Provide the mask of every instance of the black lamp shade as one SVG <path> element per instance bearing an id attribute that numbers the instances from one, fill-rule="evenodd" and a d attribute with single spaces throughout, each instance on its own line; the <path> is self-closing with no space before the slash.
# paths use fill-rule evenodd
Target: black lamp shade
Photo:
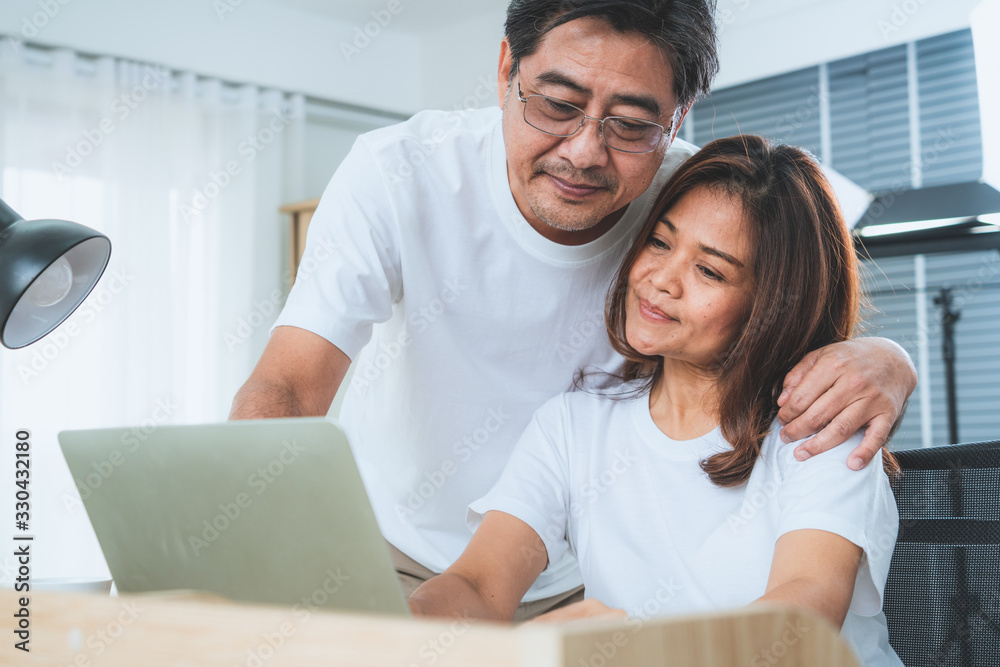
<path id="1" fill-rule="evenodd" d="M 0 343 L 12 350 L 26 346 L 45 336 L 71 315 L 93 289 L 103 273 L 110 259 L 111 245 L 107 237 L 87 227 L 69 221 L 55 220 L 25 221 L 0 200 Z"/>

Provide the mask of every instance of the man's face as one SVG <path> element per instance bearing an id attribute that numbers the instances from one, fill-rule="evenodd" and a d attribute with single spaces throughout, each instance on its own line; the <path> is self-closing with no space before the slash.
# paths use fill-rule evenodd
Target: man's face
<path id="1" fill-rule="evenodd" d="M 613 216 L 647 189 L 662 161 L 672 136 L 666 137 L 655 151 L 642 154 L 626 153 L 609 148 L 601 138 L 597 122 L 589 119 L 575 135 L 563 138 L 545 134 L 524 122 L 522 105 L 517 96 L 518 77 L 507 83 L 511 60 L 506 41 L 502 47 L 499 71 L 504 137 L 511 191 L 521 212 L 532 226 L 549 239 L 572 244 L 574 236 L 588 242 L 593 234 L 578 234 L 587 230 L 603 232 L 619 218 Z M 677 106 L 670 63 L 663 51 L 645 36 L 619 33 L 603 20 L 587 18 L 570 22 L 547 33 L 535 54 L 522 59 L 518 70 L 522 95 L 540 94 L 560 99 L 583 109 L 588 116 L 603 118 L 610 115 L 633 117 L 653 121 L 668 129 L 674 119 Z"/>

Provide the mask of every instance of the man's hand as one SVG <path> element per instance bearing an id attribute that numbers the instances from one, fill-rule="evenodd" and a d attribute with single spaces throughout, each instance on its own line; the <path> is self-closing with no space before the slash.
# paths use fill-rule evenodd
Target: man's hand
<path id="1" fill-rule="evenodd" d="M 806 355 L 785 378 L 783 391 L 778 399 L 778 420 L 783 426 L 780 437 L 787 443 L 815 435 L 796 449 L 795 456 L 799 461 L 828 450 L 844 442 L 863 427 L 867 427 L 865 438 L 849 457 L 849 466 L 856 471 L 868 464 L 888 439 L 897 421 L 901 418 L 907 400 L 917 384 L 916 372 L 909 355 L 897 344 L 885 338 L 860 338 L 827 346 Z"/>
<path id="2" fill-rule="evenodd" d="M 606 617 L 627 618 L 627 613 L 623 610 L 609 607 L 595 599 L 586 599 L 561 608 L 542 614 L 530 622 L 551 623 L 558 623 L 585 618 Z"/>

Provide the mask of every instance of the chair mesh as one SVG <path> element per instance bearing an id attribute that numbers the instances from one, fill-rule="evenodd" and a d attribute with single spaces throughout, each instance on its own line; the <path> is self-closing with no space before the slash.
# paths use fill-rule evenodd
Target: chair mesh
<path id="1" fill-rule="evenodd" d="M 893 484 L 900 515 L 900 531 L 887 580 L 884 608 L 888 624 L 890 642 L 906 667 L 1000 667 L 1000 441 L 895 452 L 904 475 Z"/>

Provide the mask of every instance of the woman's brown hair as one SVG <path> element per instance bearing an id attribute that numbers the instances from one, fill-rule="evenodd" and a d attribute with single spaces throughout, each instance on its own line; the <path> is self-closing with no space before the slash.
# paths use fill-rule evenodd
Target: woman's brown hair
<path id="1" fill-rule="evenodd" d="M 647 220 L 619 268 L 608 295 L 606 306 L 607 333 L 614 348 L 627 359 L 621 377 L 626 381 L 645 379 L 644 389 L 652 388 L 662 373 L 662 358 L 642 355 L 627 344 L 625 323 L 629 273 L 660 219 L 689 192 L 704 187 L 732 198 L 741 207 L 751 250 L 751 292 L 746 323 L 727 351 L 717 356 L 714 368 L 722 434 L 734 449 L 707 458 L 701 465 L 714 484 L 725 487 L 737 486 L 748 480 L 778 409 L 776 403 L 785 376 L 807 352 L 850 338 L 859 322 L 860 280 L 854 245 L 833 191 L 817 163 L 803 150 L 755 136 L 736 136 L 711 142 L 681 165 L 659 196 Z M 883 452 L 886 472 L 894 473 L 899 468 L 891 454 Z"/>

